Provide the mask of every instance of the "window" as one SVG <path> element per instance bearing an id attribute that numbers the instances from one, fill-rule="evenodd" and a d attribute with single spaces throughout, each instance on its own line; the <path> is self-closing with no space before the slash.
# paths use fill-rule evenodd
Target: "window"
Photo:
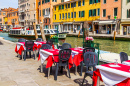
<path id="1" fill-rule="evenodd" d="M 62 9 L 64 9 L 64 5 L 62 5 Z"/>
<path id="2" fill-rule="evenodd" d="M 44 4 L 44 0 L 42 0 L 42 4 Z"/>
<path id="3" fill-rule="evenodd" d="M 127 0 L 127 4 L 128 2 L 129 4 L 130 0 Z"/>
<path id="4" fill-rule="evenodd" d="M 91 0 L 89 0 L 89 4 L 93 4 L 93 1 Z"/>
<path id="5" fill-rule="evenodd" d="M 76 2 L 74 2 L 74 7 L 76 7 Z"/>
<path id="6" fill-rule="evenodd" d="M 96 9 L 94 9 L 93 12 L 93 16 L 96 16 Z"/>
<path id="7" fill-rule="evenodd" d="M 59 19 L 61 19 L 61 14 L 59 14 Z"/>
<path id="8" fill-rule="evenodd" d="M 86 5 L 85 4 L 85 1 L 83 0 L 82 1 L 82 6 Z"/>
<path id="9" fill-rule="evenodd" d="M 81 1 L 78 1 L 78 6 L 81 6 Z"/>
<path id="10" fill-rule="evenodd" d="M 116 3 L 118 0 L 115 0 Z"/>
<path id="11" fill-rule="evenodd" d="M 73 18 L 73 12 L 71 12 L 71 18 Z"/>
<path id="12" fill-rule="evenodd" d="M 86 16 L 84 15 L 85 13 L 85 11 L 82 11 L 81 16 L 82 17 Z"/>
<path id="13" fill-rule="evenodd" d="M 68 4 L 68 8 L 70 8 L 70 4 Z"/>
<path id="14" fill-rule="evenodd" d="M 40 5 L 40 2 L 37 4 Z"/>
<path id="15" fill-rule="evenodd" d="M 59 6 L 59 10 L 61 10 L 61 6 Z"/>
<path id="16" fill-rule="evenodd" d="M 71 2 L 71 8 L 75 7 L 74 6 L 73 2 L 72 4 Z"/>
<path id="17" fill-rule="evenodd" d="M 52 0 L 52 2 L 57 2 L 57 0 Z"/>
<path id="18" fill-rule="evenodd" d="M 67 19 L 67 13 L 65 13 L 65 19 Z"/>
<path id="19" fill-rule="evenodd" d="M 100 16 L 100 8 L 98 8 L 97 11 L 97 16 Z"/>
<path id="20" fill-rule="evenodd" d="M 56 19 L 56 13 L 55 15 L 55 21 Z"/>
<path id="21" fill-rule="evenodd" d="M 74 12 L 74 18 L 76 18 L 76 12 Z"/>
<path id="22" fill-rule="evenodd" d="M 64 0 L 61 0 L 61 2 L 64 2 Z"/>
<path id="23" fill-rule="evenodd" d="M 45 9 L 43 9 L 43 17 L 45 14 Z"/>
<path id="24" fill-rule="evenodd" d="M 68 13 L 68 18 L 70 18 L 70 13 Z"/>
<path id="25" fill-rule="evenodd" d="M 45 0 L 45 4 L 46 3 L 50 2 L 50 0 Z"/>
<path id="26" fill-rule="evenodd" d="M 67 9 L 67 4 L 65 4 L 65 9 Z"/>
<path id="27" fill-rule="evenodd" d="M 106 9 L 103 9 L 103 17 L 106 17 Z"/>
<path id="28" fill-rule="evenodd" d="M 103 3 L 106 4 L 106 0 L 103 0 Z"/>
<path id="29" fill-rule="evenodd" d="M 81 17 L 81 11 L 79 11 L 79 17 Z"/>
<path id="30" fill-rule="evenodd" d="M 41 10 L 39 10 L 39 14 L 41 17 Z"/>
<path id="31" fill-rule="evenodd" d="M 93 16 L 92 15 L 92 10 L 89 10 L 89 17 Z"/>
<path id="32" fill-rule="evenodd" d="M 117 16 L 118 10 L 118 8 L 114 8 L 114 16 Z"/>
<path id="33" fill-rule="evenodd" d="M 64 13 L 62 13 L 62 19 L 64 19 Z"/>
<path id="34" fill-rule="evenodd" d="M 127 18 L 130 18 L 130 9 L 127 9 Z"/>

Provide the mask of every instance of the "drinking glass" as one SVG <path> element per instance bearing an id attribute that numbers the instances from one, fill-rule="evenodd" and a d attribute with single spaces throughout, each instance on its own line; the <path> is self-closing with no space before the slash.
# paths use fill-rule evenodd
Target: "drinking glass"
<path id="1" fill-rule="evenodd" d="M 119 59 L 115 59 L 115 65 L 119 64 L 118 63 L 117 60 Z"/>

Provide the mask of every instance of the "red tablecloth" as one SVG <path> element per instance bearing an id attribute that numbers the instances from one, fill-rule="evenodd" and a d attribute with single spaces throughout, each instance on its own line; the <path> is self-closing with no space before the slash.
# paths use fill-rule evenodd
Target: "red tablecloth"
<path id="1" fill-rule="evenodd" d="M 21 45 L 19 49 L 17 49 L 17 45 L 16 43 L 15 52 L 20 54 L 21 55 L 23 50 L 25 50 L 25 42 L 18 42 L 22 44 Z M 35 49 L 36 51 L 39 47 L 40 46 L 36 46 L 38 45 L 34 43 L 33 50 Z"/>
<path id="2" fill-rule="evenodd" d="M 73 51 L 78 52 L 73 58 L 73 61 L 76 66 L 79 66 L 81 61 L 83 61 L 83 49 L 81 48 L 70 48 L 72 51 L 73 53 Z"/>
<path id="3" fill-rule="evenodd" d="M 46 49 L 43 51 L 46 51 L 53 54 L 54 55 L 49 55 L 47 59 L 46 58 L 47 63 L 46 68 L 47 68 L 51 67 L 54 62 L 59 62 L 59 50 L 57 49 Z M 69 70 L 73 65 L 73 63 L 72 56 L 70 56 L 69 61 Z M 39 57 L 38 59 L 40 59 L 40 54 Z"/>
<path id="4" fill-rule="evenodd" d="M 129 68 L 130 70 L 130 66 L 119 64 L 117 64 L 121 67 L 110 67 L 109 65 L 113 64 L 111 65 L 115 64 L 113 63 L 109 64 L 105 64 L 100 66 L 111 68 L 114 69 L 128 73 L 130 73 Z M 100 69 L 96 69 L 98 70 L 94 71 L 93 75 L 93 79 L 94 85 L 92 86 L 97 86 L 97 78 L 100 77 L 100 80 L 103 81 L 100 73 Z M 130 86 L 130 78 L 128 76 L 128 78 L 119 83 L 115 84 L 118 86 Z M 116 73 L 111 73 L 114 74 Z M 105 71 L 107 71 L 106 69 Z"/>

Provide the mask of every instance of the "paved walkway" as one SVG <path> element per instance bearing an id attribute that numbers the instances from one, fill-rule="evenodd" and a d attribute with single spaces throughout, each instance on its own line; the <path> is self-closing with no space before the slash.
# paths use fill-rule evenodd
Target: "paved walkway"
<path id="1" fill-rule="evenodd" d="M 71 78 L 70 80 L 67 76 L 66 78 L 66 72 L 63 73 L 58 75 L 58 80 L 56 81 L 54 81 L 54 73 L 55 67 L 53 67 L 53 74 L 49 76 L 51 77 L 48 80 L 46 76 L 47 74 L 47 69 L 44 68 L 45 73 L 41 73 L 39 69 L 40 69 L 40 61 L 35 60 L 32 58 L 30 58 L 25 61 L 19 60 L 16 53 L 14 52 L 15 44 L 15 43 L 10 42 L 0 39 L 0 86 L 80 86 L 81 81 L 82 83 L 83 76 L 79 76 L 79 74 L 75 75 L 74 74 L 74 69 L 71 69 Z M 92 82 L 91 78 L 87 77 L 86 80 L 86 82 L 84 86 L 90 86 Z"/>

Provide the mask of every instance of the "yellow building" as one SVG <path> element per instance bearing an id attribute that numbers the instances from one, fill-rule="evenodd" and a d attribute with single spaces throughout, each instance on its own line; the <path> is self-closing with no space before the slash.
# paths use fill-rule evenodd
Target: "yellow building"
<path id="1" fill-rule="evenodd" d="M 92 25 L 93 27 L 92 23 L 93 25 L 92 21 L 97 20 L 100 18 L 100 0 L 73 0 L 66 2 L 55 5 L 54 4 L 53 11 L 53 24 L 55 29 L 59 28 L 59 31 L 62 32 L 74 32 L 74 29 L 76 29 L 77 34 L 79 30 L 83 27 L 83 23 L 85 22 L 89 23 L 88 24 L 91 32 L 92 30 Z"/>

